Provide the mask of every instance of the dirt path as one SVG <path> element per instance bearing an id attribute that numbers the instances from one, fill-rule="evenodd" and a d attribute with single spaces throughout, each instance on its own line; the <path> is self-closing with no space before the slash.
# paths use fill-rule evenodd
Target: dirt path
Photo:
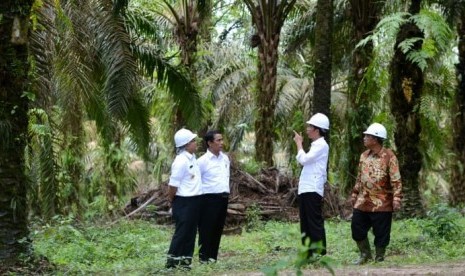
<path id="1" fill-rule="evenodd" d="M 358 267 L 351 267 L 341 268 L 335 269 L 335 275 L 373 275 L 371 276 L 380 275 L 442 275 L 446 276 L 453 275 L 465 275 L 465 260 L 459 262 L 454 262 L 441 264 L 427 265 L 411 265 L 399 267 L 368 267 L 364 266 Z M 316 271 L 314 270 L 305 270 L 303 275 L 332 275 L 326 270 L 320 270 L 320 269 Z M 293 274 L 282 274 L 285 275 L 295 275 Z"/>
<path id="2" fill-rule="evenodd" d="M 461 276 L 465 276 L 465 260 L 448 263 L 429 265 L 408 265 L 400 267 L 392 267 L 352 266 L 335 269 L 335 275 L 338 276 L 373 276 L 390 275 L 394 276 L 401 275 L 403 276 L 408 275 L 428 275 Z M 302 270 L 303 275 L 320 276 L 331 276 L 331 273 L 325 269 L 307 270 Z M 286 271 L 280 271 L 277 275 L 284 276 L 295 276 L 297 272 L 288 270 Z M 244 274 L 241 273 L 233 275 L 238 276 L 263 276 L 263 273 L 248 273 Z"/>

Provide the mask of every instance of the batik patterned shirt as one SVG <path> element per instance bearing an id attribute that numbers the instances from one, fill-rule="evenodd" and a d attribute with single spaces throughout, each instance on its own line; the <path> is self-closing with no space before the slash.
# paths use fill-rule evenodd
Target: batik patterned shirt
<path id="1" fill-rule="evenodd" d="M 352 197 L 355 202 L 354 208 L 366 212 L 393 212 L 393 201 L 401 201 L 402 197 L 402 187 L 398 161 L 394 153 L 389 149 L 382 148 L 378 153 L 374 153 L 370 150 L 365 151 L 360 158 L 358 175 L 355 186 L 352 192 Z"/>

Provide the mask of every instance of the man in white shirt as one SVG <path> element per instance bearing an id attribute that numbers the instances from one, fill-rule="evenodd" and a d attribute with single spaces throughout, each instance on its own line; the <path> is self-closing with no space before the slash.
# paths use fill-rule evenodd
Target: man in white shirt
<path id="1" fill-rule="evenodd" d="M 310 149 L 307 153 L 303 149 L 302 144 L 303 140 L 302 136 L 295 132 L 294 140 L 296 144 L 298 152 L 296 158 L 299 163 L 303 166 L 299 181 L 298 190 L 299 206 L 300 224 L 302 236 L 302 244 L 310 246 L 310 245 L 321 244 L 322 249 L 318 250 L 313 249 L 309 249 L 307 258 L 311 258 L 314 252 L 322 255 L 326 255 L 326 238 L 324 224 L 324 219 L 322 213 L 322 207 L 324 192 L 324 186 L 327 180 L 327 168 L 329 152 L 329 147 L 324 138 L 324 134 L 329 130 L 329 119 L 324 114 L 318 113 L 311 117 L 307 124 L 306 132 L 308 136 L 312 141 Z"/>
<path id="2" fill-rule="evenodd" d="M 198 162 L 201 174 L 202 185 L 201 207 L 199 225 L 199 253 L 201 262 L 217 261 L 217 258 L 221 237 L 224 226 L 227 213 L 228 199 L 230 191 L 229 181 L 230 179 L 230 162 L 228 156 L 222 152 L 223 146 L 223 139 L 222 134 L 218 131 L 214 130 L 206 133 L 204 139 L 207 149 L 206 153 L 199 158 Z"/>
<path id="3" fill-rule="evenodd" d="M 175 231 L 169 248 L 166 268 L 173 268 L 179 266 L 189 268 L 191 263 L 194 249 L 199 217 L 200 207 L 201 181 L 200 170 L 195 155 L 197 148 L 197 143 L 195 139 L 197 135 L 186 129 L 181 129 L 175 133 L 174 139 L 176 147 L 177 155 L 171 166 L 171 173 L 168 186 L 168 200 L 171 204 L 172 208 L 172 215 L 175 222 Z"/>

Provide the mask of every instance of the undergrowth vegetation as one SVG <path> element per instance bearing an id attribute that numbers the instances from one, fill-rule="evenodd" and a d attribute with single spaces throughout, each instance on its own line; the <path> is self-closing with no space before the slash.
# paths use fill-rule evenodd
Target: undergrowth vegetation
<path id="1" fill-rule="evenodd" d="M 169 271 L 164 268 L 167 251 L 173 231 L 171 226 L 156 225 L 152 222 L 138 220 L 128 221 L 124 220 L 112 225 L 104 223 L 99 224 L 76 224 L 71 220 L 57 218 L 48 226 L 36 226 L 32 235 L 34 250 L 37 255 L 44 256 L 55 266 L 58 274 L 99 274 L 140 275 L 183 274 L 183 271 Z M 300 244 L 299 223 L 264 222 L 262 227 L 248 231 L 243 231 L 241 235 L 224 236 L 220 249 L 219 262 L 211 264 L 200 264 L 197 259 L 198 253 L 196 248 L 195 257 L 190 274 L 195 275 L 227 274 L 254 272 L 262 272 L 271 275 L 281 270 L 292 271 L 299 274 L 300 270 L 317 269 L 350 267 L 359 254 L 355 244 L 351 238 L 350 221 L 329 220 L 326 224 L 328 255 L 318 261 L 303 265 L 299 253 L 304 249 Z M 412 264 L 431 264 L 465 259 L 465 248 L 462 241 L 465 225 L 465 218 L 454 210 L 449 209 L 449 219 L 442 223 L 436 224 L 437 218 L 432 214 L 424 219 L 395 220 L 393 224 L 390 244 L 388 248 L 385 262 L 367 264 L 374 267 L 397 266 Z M 454 230 L 446 233 L 445 228 Z M 370 233 L 370 241 L 373 242 L 373 237 Z"/>

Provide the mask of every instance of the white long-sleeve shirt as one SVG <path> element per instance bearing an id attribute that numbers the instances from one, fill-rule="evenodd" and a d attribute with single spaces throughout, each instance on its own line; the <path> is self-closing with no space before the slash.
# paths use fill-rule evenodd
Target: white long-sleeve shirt
<path id="1" fill-rule="evenodd" d="M 315 192 L 324 197 L 324 185 L 327 179 L 327 167 L 329 152 L 329 147 L 324 138 L 321 137 L 311 143 L 310 149 L 307 153 L 302 149 L 298 151 L 296 158 L 299 163 L 303 166 L 300 177 L 299 181 L 298 190 L 299 195 L 303 193 L 310 192 Z"/>
<path id="2" fill-rule="evenodd" d="M 207 150 L 205 154 L 201 156 L 198 160 L 198 162 L 201 174 L 202 184 L 202 194 L 223 193 L 230 193 L 230 188 L 229 184 L 230 180 L 230 162 L 228 157 L 225 153 L 220 152 L 218 156 L 215 155 L 208 150 Z"/>
<path id="3" fill-rule="evenodd" d="M 169 186 L 177 187 L 176 195 L 186 197 L 196 196 L 201 194 L 201 176 L 199 167 L 195 155 L 191 154 L 187 151 L 183 151 L 177 155 L 171 166 L 171 173 L 169 181 Z"/>

